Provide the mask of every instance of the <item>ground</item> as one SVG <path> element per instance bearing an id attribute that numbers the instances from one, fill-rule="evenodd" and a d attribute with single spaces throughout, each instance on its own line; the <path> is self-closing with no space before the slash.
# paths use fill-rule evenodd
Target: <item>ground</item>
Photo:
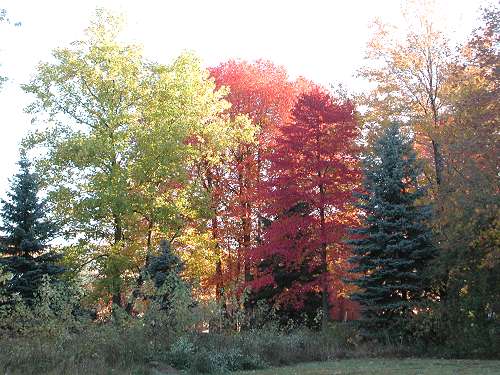
<path id="1" fill-rule="evenodd" d="M 238 372 L 237 375 L 402 375 L 487 375 L 500 374 L 500 361 L 458 360 L 414 359 L 351 359 L 349 360 L 343 360 L 318 363 L 312 363 L 289 367 L 275 368 L 263 370 Z"/>

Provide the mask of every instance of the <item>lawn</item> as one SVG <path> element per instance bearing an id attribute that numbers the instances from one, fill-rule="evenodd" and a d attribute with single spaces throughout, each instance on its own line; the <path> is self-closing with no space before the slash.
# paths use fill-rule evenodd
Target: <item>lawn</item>
<path id="1" fill-rule="evenodd" d="M 291 367 L 274 368 L 265 370 L 245 371 L 235 373 L 239 375 L 353 375 L 397 375 L 402 374 L 417 375 L 457 375 L 461 374 L 480 375 L 500 374 L 500 361 L 472 360 L 446 360 L 424 359 L 352 359 L 327 362 L 303 364 Z"/>

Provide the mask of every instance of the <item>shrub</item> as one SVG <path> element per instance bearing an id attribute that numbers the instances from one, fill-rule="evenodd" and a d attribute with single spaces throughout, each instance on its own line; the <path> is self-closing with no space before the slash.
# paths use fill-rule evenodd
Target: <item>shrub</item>
<path id="1" fill-rule="evenodd" d="M 232 371 L 256 369 L 312 361 L 320 361 L 351 356 L 389 355 L 398 349 L 393 346 L 385 352 L 381 349 L 376 352 L 367 345 L 360 345 L 354 324 L 334 323 L 320 332 L 291 325 L 282 328 L 273 319 L 265 321 L 257 314 L 250 318 L 259 323 L 260 328 L 240 331 L 202 333 L 197 331 L 200 322 L 212 320 L 220 312 L 211 305 L 194 304 L 188 290 L 178 283 L 168 284 L 168 277 L 162 287 L 169 288 L 169 309 L 164 309 L 158 299 L 153 299 L 144 317 L 132 317 L 117 305 L 108 321 L 95 322 L 79 313 L 81 293 L 78 289 L 66 284 L 44 283 L 38 292 L 35 303 L 29 307 L 20 300 L 3 304 L 0 313 L 3 336 L 0 343 L 0 373 L 19 374 L 108 374 L 111 369 L 128 374 L 146 374 L 152 371 L 150 363 L 164 363 L 196 373 L 224 373 Z M 157 290 L 161 295 L 165 290 Z"/>
<path id="2" fill-rule="evenodd" d="M 192 341 L 186 336 L 182 336 L 176 341 L 171 346 L 167 356 L 168 361 L 175 367 L 181 369 L 188 368 L 193 357 L 195 352 L 195 347 Z"/>
<path id="3" fill-rule="evenodd" d="M 489 316 L 485 314 L 478 317 L 467 304 L 462 301 L 456 301 L 445 306 L 441 304 L 434 304 L 414 317 L 409 328 L 413 339 L 413 346 L 423 355 L 437 355 L 450 358 L 497 358 L 500 353 L 500 346 L 498 338 L 500 334 L 499 319 L 493 313 Z"/>
<path id="4" fill-rule="evenodd" d="M 29 307 L 20 296 L 15 295 L 7 301 L 0 305 L 0 335 L 19 336 L 54 336 L 63 335 L 80 330 L 86 322 L 85 316 L 78 314 L 81 292 L 77 287 L 61 282 L 53 282 L 45 275 L 40 287 L 35 294 L 33 304 Z"/>

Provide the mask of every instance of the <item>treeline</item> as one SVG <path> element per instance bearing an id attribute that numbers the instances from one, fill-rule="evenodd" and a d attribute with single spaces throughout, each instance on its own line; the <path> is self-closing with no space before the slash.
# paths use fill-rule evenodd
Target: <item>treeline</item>
<path id="1" fill-rule="evenodd" d="M 52 61 L 40 64 L 32 81 L 22 87 L 35 98 L 28 108 L 38 126 L 22 143 L 27 152 L 37 151 L 32 168 L 24 152 L 8 200 L 2 203 L 3 232 L 2 249 L 4 308 L 20 297 L 29 306 L 35 303 L 38 288 L 50 282 L 82 285 L 85 295 L 78 304 L 78 311 L 95 308 L 95 319 L 107 319 L 122 308 L 131 317 L 141 318 L 153 305 L 167 315 L 178 304 L 185 311 L 212 300 L 221 308 L 223 319 L 210 320 L 211 330 L 256 328 L 262 322 L 256 311 L 269 308 L 280 326 L 326 327 L 330 320 L 355 320 L 362 338 L 445 349 L 457 355 L 498 355 L 499 313 L 498 125 L 499 11 L 494 7 L 484 10 L 482 24 L 458 51 L 452 51 L 448 41 L 425 14 L 405 32 L 380 23 L 367 49 L 366 66 L 358 73 L 374 87 L 361 96 L 336 93 L 304 78 L 291 80 L 284 68 L 267 61 L 246 62 L 234 59 L 207 70 L 193 54 L 183 54 L 168 65 L 145 60 L 139 47 L 118 42 L 121 19 L 99 10 L 84 39 L 54 51 Z M 58 235 L 65 244 L 47 249 L 47 244 Z M 46 193 L 43 202 L 37 195 L 39 188 Z"/>

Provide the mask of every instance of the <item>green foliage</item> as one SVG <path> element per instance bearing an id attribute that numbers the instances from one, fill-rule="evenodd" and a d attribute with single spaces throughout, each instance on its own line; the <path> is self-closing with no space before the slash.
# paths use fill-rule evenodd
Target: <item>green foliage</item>
<path id="1" fill-rule="evenodd" d="M 0 348 L 0 371 L 12 374 L 55 374 L 59 375 L 64 374 L 70 375 L 79 374 L 109 374 L 111 369 L 117 369 L 124 374 L 150 373 L 148 364 L 150 346 L 142 332 L 132 328 L 124 330 L 112 325 L 90 327 L 75 334 L 52 337 L 35 336 L 28 338 L 3 339 Z"/>
<path id="2" fill-rule="evenodd" d="M 433 350 L 450 357 L 496 357 L 500 352 L 499 338 L 500 332 L 500 324 L 498 295 L 500 295 L 500 269 L 498 253 L 500 247 L 499 222 L 493 217 L 495 213 L 475 210 L 481 217 L 489 216 L 490 220 L 481 223 L 475 220 L 461 222 L 459 217 L 455 217 L 456 223 L 454 234 L 449 232 L 441 253 L 434 263 L 433 274 L 435 287 L 440 294 L 440 301 L 431 304 L 415 318 L 411 328 L 413 334 L 424 348 Z M 469 243 L 457 242 L 457 247 L 447 248 L 458 237 L 469 238 Z M 463 211 L 467 210 L 466 204 Z"/>
<path id="3" fill-rule="evenodd" d="M 69 232 L 82 233 L 88 238 L 116 238 L 116 242 L 121 240 L 125 216 L 131 212 L 127 202 L 127 162 L 130 158 L 131 127 L 139 118 L 137 111 L 140 105 L 140 99 L 147 95 L 145 86 L 146 68 L 137 46 L 122 46 L 114 40 L 120 20 L 100 12 L 98 18 L 88 30 L 86 40 L 75 42 L 71 48 L 58 49 L 54 51 L 55 63 L 43 63 L 39 65 L 37 75 L 24 89 L 37 97 L 27 110 L 34 115 L 47 114 L 54 124 L 32 134 L 26 142 L 30 146 L 48 147 L 46 156 L 36 165 L 45 177 L 45 183 L 49 188 L 49 197 L 54 204 L 58 214 L 70 225 Z"/>
<path id="4" fill-rule="evenodd" d="M 48 276 L 44 276 L 42 282 L 33 299 L 29 305 L 17 295 L 14 295 L 7 304 L 0 306 L 0 336 L 23 337 L 29 336 L 36 337 L 57 337 L 66 335 L 72 332 L 81 330 L 84 325 L 89 322 L 90 316 L 83 314 L 80 307 L 81 291 L 77 288 L 66 283 L 52 281 Z"/>
<path id="5" fill-rule="evenodd" d="M 181 329 L 172 329 L 172 318 L 177 322 L 186 322 L 187 311 L 179 311 L 176 319 L 172 313 L 165 319 L 165 311 L 158 308 L 150 312 L 143 318 L 132 319 L 128 314 L 124 314 L 122 319 L 113 319 L 105 323 L 94 322 L 75 314 L 75 303 L 79 296 L 64 288 L 56 288 L 47 282 L 39 294 L 35 307 L 31 310 L 20 302 L 15 316 L 11 311 L 6 315 L 0 315 L 1 321 L 7 316 L 13 326 L 0 334 L 0 371 L 16 374 L 56 373 L 61 374 L 107 374 L 112 369 L 126 373 L 132 369 L 146 373 L 154 373 L 153 368 L 173 366 L 179 369 L 186 369 L 196 373 L 222 373 L 239 370 L 264 368 L 271 365 L 280 366 L 300 362 L 345 357 L 354 347 L 352 339 L 356 333 L 347 325 L 334 326 L 320 333 L 307 330 L 297 330 L 286 333 L 270 326 L 260 330 L 245 331 L 238 334 L 194 333 L 192 325 L 188 329 L 181 323 Z M 195 314 L 189 324 L 198 320 Z"/>
<path id="6" fill-rule="evenodd" d="M 194 345 L 196 349 L 193 361 L 194 369 L 201 372 L 210 372 L 219 373 L 224 370 L 253 369 L 271 366 L 280 366 L 309 361 L 322 361 L 331 358 L 341 358 L 347 355 L 354 347 L 345 341 L 345 336 L 338 333 L 344 329 L 347 333 L 348 327 L 337 327 L 331 326 L 322 332 L 312 331 L 306 329 L 296 330 L 286 333 L 280 330 L 268 328 L 242 332 L 236 335 L 207 334 L 195 337 Z"/>
<path id="7" fill-rule="evenodd" d="M 3 224 L 0 228 L 7 235 L 2 241 L 2 253 L 15 255 L 28 256 L 42 252 L 49 241 L 54 237 L 56 229 L 55 224 L 47 219 L 47 205 L 45 201 L 38 198 L 40 178 L 31 171 L 31 164 L 24 151 L 18 163 L 20 169 L 19 173 L 15 175 L 11 181 L 11 189 L 7 194 L 8 200 L 1 200 L 2 207 L 0 211 Z"/>
<path id="8" fill-rule="evenodd" d="M 191 372 L 198 373 L 209 373 L 220 374 L 240 370 L 252 370 L 266 367 L 260 358 L 260 357 L 250 354 L 244 354 L 237 348 L 228 348 L 219 352 L 213 352 L 202 349 L 193 356 L 192 362 L 190 368 Z"/>
<path id="9" fill-rule="evenodd" d="M 55 285 L 46 281 L 38 294 L 35 305 L 30 308 L 20 301 L 8 311 L 0 310 L 0 320 L 6 330 L 0 331 L 0 371 L 16 374 L 56 373 L 61 374 L 107 374 L 112 369 L 126 373 L 132 369 L 140 373 L 155 373 L 155 368 L 172 366 L 198 373 L 222 373 L 239 370 L 264 368 L 273 365 L 285 365 L 304 361 L 321 360 L 344 357 L 355 348 L 354 340 L 355 332 L 347 325 L 334 326 L 320 333 L 307 330 L 296 330 L 286 333 L 270 325 L 262 329 L 242 332 L 238 334 L 196 333 L 193 329 L 204 316 L 191 307 L 187 310 L 172 309 L 167 314 L 158 303 L 156 308 L 152 307 L 143 318 L 132 318 L 127 314 L 116 314 L 120 317 L 101 324 L 77 313 L 82 292 L 63 284 Z M 182 297 L 173 299 L 174 306 L 182 305 Z"/>
<path id="10" fill-rule="evenodd" d="M 193 356 L 195 352 L 195 348 L 194 344 L 191 339 L 187 336 L 182 336 L 172 344 L 168 353 L 168 360 L 171 364 L 177 368 L 189 368 L 190 360 Z"/>
<path id="11" fill-rule="evenodd" d="M 304 329 L 296 330 L 286 333 L 280 330 L 268 327 L 249 331 L 244 331 L 238 334 L 218 334 L 210 333 L 198 335 L 183 336 L 171 346 L 166 359 L 177 368 L 189 369 L 195 373 L 214 373 L 218 374 L 232 371 L 257 369 L 272 366 L 279 366 L 308 361 L 320 361 L 335 358 L 341 358 L 349 354 L 354 349 L 354 345 L 348 342 L 348 337 L 354 337 L 354 332 L 350 326 L 330 326 L 322 332 L 315 332 Z"/>
<path id="12" fill-rule="evenodd" d="M 424 345 L 431 342 L 449 355 L 470 356 L 494 356 L 500 353 L 499 341 L 500 329 L 500 239 L 498 173 L 498 161 L 493 155 L 498 155 L 500 146 L 498 130 L 499 110 L 499 93 L 498 46 L 500 39 L 500 9 L 492 4 L 490 8 L 484 10 L 482 24 L 473 34 L 453 67 L 453 76 L 450 80 L 450 97 L 453 113 L 453 123 L 442 128 L 443 149 L 447 165 L 446 182 L 436 200 L 437 211 L 434 225 L 441 252 L 433 265 L 433 285 L 440 299 L 419 321 L 425 329 L 416 330 Z"/>
<path id="13" fill-rule="evenodd" d="M 190 291 L 185 284 L 181 282 L 176 278 L 169 275 L 162 286 L 156 290 L 152 300 L 144 317 L 144 322 L 150 329 L 152 336 L 159 337 L 175 337 L 190 331 L 194 329 L 199 320 L 201 313 L 194 304 Z M 164 304 L 168 300 L 168 305 Z"/>
<path id="14" fill-rule="evenodd" d="M 349 261 L 355 265 L 350 272 L 356 275 L 351 282 L 360 288 L 351 298 L 362 305 L 362 315 L 361 326 L 366 337 L 404 339 L 404 327 L 422 302 L 425 301 L 430 289 L 430 281 L 426 272 L 430 262 L 435 256 L 435 249 L 431 241 L 431 232 L 427 223 L 430 217 L 429 207 L 418 205 L 418 200 L 424 196 L 424 189 L 417 183 L 422 170 L 416 160 L 411 141 L 401 134 L 398 125 L 392 124 L 385 129 L 382 135 L 374 145 L 373 154 L 367 155 L 364 161 L 364 193 L 360 195 L 361 202 L 357 205 L 366 215 L 360 217 L 364 225 L 352 232 L 356 237 L 349 241 L 353 248 L 354 255 Z"/>
<path id="15" fill-rule="evenodd" d="M 65 270 L 56 263 L 61 257 L 54 252 L 47 249 L 49 241 L 55 237 L 57 226 L 48 219 L 48 208 L 46 202 L 38 197 L 39 191 L 39 177 L 31 171 L 31 164 L 23 152 L 19 162 L 20 169 L 19 173 L 15 175 L 11 181 L 11 191 L 7 193 L 8 200 L 0 200 L 1 205 L 0 214 L 3 224 L 0 228 L 7 236 L 0 238 L 0 262 L 13 276 L 4 284 L 5 292 L 11 296 L 19 294 L 21 298 L 28 302 L 32 300 L 38 288 L 42 283 L 44 275 L 54 276 L 62 273 Z"/>
<path id="16" fill-rule="evenodd" d="M 167 66 L 146 62 L 139 47 L 120 43 L 118 37 L 123 20 L 100 9 L 87 32 L 85 39 L 75 42 L 68 48 L 55 49 L 53 63 L 40 63 L 36 75 L 29 84 L 23 86 L 25 91 L 34 95 L 36 99 L 26 110 L 33 115 L 53 120 L 26 138 L 26 145 L 46 150 L 36 167 L 44 176 L 49 198 L 57 214 L 65 224 L 67 238 L 82 238 L 80 245 L 71 247 L 79 252 L 73 256 L 74 268 L 98 271 L 103 277 L 101 295 L 111 292 L 117 299 L 117 293 L 125 291 L 132 280 L 128 277 L 144 264 L 147 251 L 162 237 L 175 238 L 184 230 L 187 222 L 207 217 L 209 197 L 192 171 L 195 163 L 206 149 L 215 151 L 226 144 L 228 121 L 221 115 L 229 106 L 223 98 L 227 90 L 218 90 L 199 60 L 192 54 L 184 53 Z"/>
<path id="17" fill-rule="evenodd" d="M 375 356 L 419 354 L 495 357 L 499 354 L 500 223 L 498 219 L 498 168 L 494 155 L 498 154 L 498 9 L 485 11 L 485 26 L 477 30 L 459 62 L 453 68 L 446 41 L 423 16 L 423 30 L 405 33 L 402 44 L 382 26 L 370 45 L 369 58 L 384 60 L 385 70 L 370 64 L 361 73 L 378 86 L 364 99 L 369 108 L 364 118 L 368 131 L 377 119 L 405 118 L 420 143 L 431 143 L 437 189 L 428 196 L 418 181 L 424 176 L 410 141 L 396 124 L 388 125 L 365 157 L 365 190 L 359 204 L 363 226 L 352 233 L 354 298 L 364 307 L 360 323 L 334 324 L 312 331 L 326 315 L 316 314 L 321 300 L 299 288 L 305 306 L 270 305 L 277 293 L 294 289 L 297 280 L 307 282 L 318 273 L 317 264 L 287 270 L 280 262 L 272 265 L 276 283 L 253 294 L 238 287 L 253 271 L 244 264 L 252 243 L 261 243 L 266 224 L 258 220 L 265 203 L 260 190 L 269 178 L 269 155 L 275 155 L 293 97 L 312 83 L 303 81 L 294 88 L 282 86 L 281 67 L 268 79 L 259 72 L 258 83 L 227 69 L 234 105 L 229 112 L 228 88 L 218 86 L 194 54 L 184 53 L 166 65 L 145 60 L 140 47 L 121 41 L 122 19 L 99 8 L 83 39 L 53 51 L 52 61 L 40 63 L 33 79 L 22 88 L 35 98 L 27 108 L 38 128 L 26 138 L 22 146 L 36 150 L 35 174 L 24 154 L 7 201 L 1 201 L 4 237 L 0 237 L 0 371 L 11 374 L 156 373 L 169 366 L 197 373 L 219 373 L 354 356 Z M 66 241 L 62 264 L 70 270 L 62 275 L 59 256 L 47 248 L 57 229 L 52 218 L 62 227 Z M 435 240 L 441 251 L 437 257 L 428 223 L 431 210 L 421 202 L 431 199 L 436 202 Z M 332 216 L 345 216 L 340 229 L 348 225 L 352 208 L 333 206 Z M 333 157 L 351 161 L 352 153 L 338 149 Z M 306 154 L 292 169 L 294 173 L 313 159 Z M 105 306 L 99 312 L 84 309 L 98 300 Z M 285 212 L 296 213 L 305 207 L 286 204 Z M 307 233 L 294 239 L 314 242 L 318 239 Z M 297 136 L 298 149 L 303 149 L 303 133 Z M 39 188 L 46 190 L 47 199 L 38 199 Z M 0 9 L 0 22 L 8 22 L 5 11 Z M 354 187 L 345 182 L 338 191 Z M 377 338 L 381 345 L 362 339 Z M 303 185 L 294 194 L 307 192 Z M 211 300 L 215 285 L 217 301 Z"/>
<path id="18" fill-rule="evenodd" d="M 153 310 L 143 319 L 131 319 L 129 315 L 117 308 L 112 320 L 105 323 L 92 321 L 93 317 L 81 308 L 82 293 L 80 289 L 61 283 L 53 284 L 46 278 L 31 306 L 26 305 L 22 300 L 18 299 L 0 308 L 0 369 L 10 372 L 26 374 L 47 373 L 108 373 L 110 368 L 125 368 L 134 367 L 146 369 L 148 361 L 155 358 L 161 351 L 165 352 L 170 344 L 185 327 L 178 328 L 173 325 L 190 319 L 186 311 L 178 311 L 177 315 L 171 313 L 168 317 L 159 309 Z M 2 274 L 2 280 L 9 277 Z M 190 324 L 195 320 L 192 314 Z M 175 298 L 174 303 L 180 301 Z M 34 362 L 29 358 L 38 360 Z"/>

